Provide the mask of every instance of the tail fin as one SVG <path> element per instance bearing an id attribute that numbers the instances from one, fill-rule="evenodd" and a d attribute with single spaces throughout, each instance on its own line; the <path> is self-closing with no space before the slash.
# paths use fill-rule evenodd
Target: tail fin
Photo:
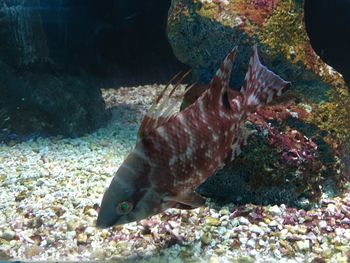
<path id="1" fill-rule="evenodd" d="M 281 95 L 283 91 L 289 87 L 291 83 L 283 80 L 283 79 L 271 71 L 266 67 L 260 63 L 256 44 L 253 48 L 253 53 L 250 59 L 249 66 L 241 92 L 243 95 L 243 104 L 248 111 L 249 112 L 254 112 L 264 105 L 270 102 L 275 98 Z"/>

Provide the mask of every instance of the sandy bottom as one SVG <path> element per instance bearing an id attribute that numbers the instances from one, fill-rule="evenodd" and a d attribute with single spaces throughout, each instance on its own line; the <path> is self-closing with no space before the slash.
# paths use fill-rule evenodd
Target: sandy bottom
<path id="1" fill-rule="evenodd" d="M 238 207 L 231 204 L 217 208 L 213 205 L 189 211 L 170 209 L 164 213 L 142 221 L 112 228 L 107 230 L 99 230 L 94 227 L 97 214 L 97 206 L 114 173 L 135 143 L 138 126 L 155 95 L 161 91 L 161 86 L 151 85 L 146 86 L 103 91 L 108 107 L 113 111 L 113 117 L 108 127 L 100 129 L 94 133 L 75 139 L 66 139 L 58 137 L 41 138 L 16 144 L 0 145 L 0 260 L 44 260 L 49 261 L 60 260 L 119 260 L 123 262 L 127 259 L 134 261 L 171 262 L 283 262 L 345 262 L 350 259 L 350 192 L 341 197 L 330 200 L 324 199 L 320 208 L 307 212 L 284 206 L 256 206 L 250 204 Z"/>

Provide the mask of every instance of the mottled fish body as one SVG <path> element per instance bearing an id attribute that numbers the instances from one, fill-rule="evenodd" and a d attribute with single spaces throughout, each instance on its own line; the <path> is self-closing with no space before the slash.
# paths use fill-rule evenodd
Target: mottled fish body
<path id="1" fill-rule="evenodd" d="M 241 152 L 241 147 L 246 141 L 248 134 L 243 129 L 243 125 L 248 115 L 281 94 L 290 84 L 260 64 L 256 47 L 254 47 L 247 74 L 244 83 L 240 92 L 236 92 L 228 87 L 233 62 L 236 52 L 236 47 L 228 54 L 205 91 L 191 105 L 179 112 L 170 115 L 173 106 L 168 99 L 173 95 L 174 89 L 166 96 L 164 91 L 155 102 L 143 120 L 140 127 L 138 141 L 134 149 L 128 156 L 119 169 L 113 179 L 103 198 L 96 226 L 105 227 L 140 220 L 173 207 L 188 209 L 197 207 L 204 204 L 205 199 L 195 192 L 196 188 L 219 169 Z M 192 89 L 202 89 L 204 88 L 193 85 Z"/>

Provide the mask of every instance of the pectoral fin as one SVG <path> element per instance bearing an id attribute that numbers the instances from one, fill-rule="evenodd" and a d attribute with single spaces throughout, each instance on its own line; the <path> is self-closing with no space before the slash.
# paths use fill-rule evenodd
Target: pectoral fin
<path id="1" fill-rule="evenodd" d="M 189 192 L 178 194 L 180 195 L 172 196 L 168 196 L 166 197 L 166 201 L 174 201 L 178 203 L 181 207 L 181 205 L 185 207 L 185 209 L 190 209 L 202 206 L 205 204 L 205 198 L 193 191 L 194 192 Z M 188 208 L 191 207 L 193 208 Z"/>

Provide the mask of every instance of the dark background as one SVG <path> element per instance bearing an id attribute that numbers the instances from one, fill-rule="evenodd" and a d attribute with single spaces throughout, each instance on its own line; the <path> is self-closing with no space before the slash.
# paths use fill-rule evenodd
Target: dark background
<path id="1" fill-rule="evenodd" d="M 349 87 L 350 81 L 350 19 L 350 0 L 305 0 L 305 19 L 307 31 L 312 45 L 316 52 L 325 62 L 333 67 L 343 75 Z"/>
<path id="2" fill-rule="evenodd" d="M 166 24 L 167 14 L 170 4 L 170 0 L 110 0 L 100 1 L 92 0 L 56 1 L 46 0 L 41 2 L 40 12 L 42 16 L 51 56 L 61 67 L 74 73 L 78 73 L 77 68 L 103 78 L 110 77 L 117 79 L 118 85 L 126 84 L 130 85 L 157 82 L 166 82 L 174 74 L 185 67 L 175 57 L 167 40 L 166 31 Z"/>

